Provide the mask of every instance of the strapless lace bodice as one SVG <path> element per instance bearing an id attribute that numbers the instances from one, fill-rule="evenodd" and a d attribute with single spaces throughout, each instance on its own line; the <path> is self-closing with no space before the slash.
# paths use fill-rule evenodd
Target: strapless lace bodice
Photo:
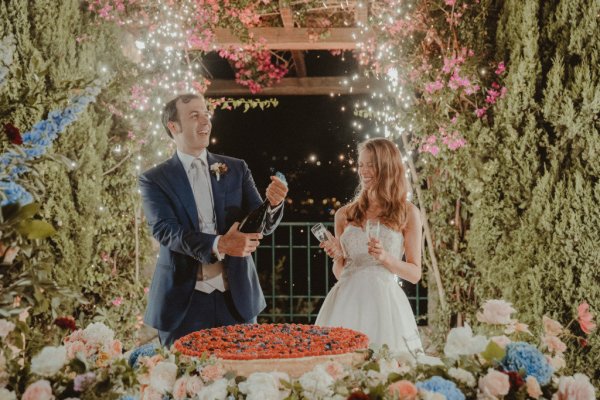
<path id="1" fill-rule="evenodd" d="M 348 225 L 341 236 L 341 241 L 346 257 L 346 264 L 343 270 L 341 278 L 347 276 L 359 270 L 368 269 L 388 277 L 395 279 L 394 275 L 368 253 L 368 238 L 366 232 L 359 227 L 352 225 Z M 385 250 L 392 255 L 401 259 L 404 251 L 404 239 L 402 233 L 393 230 L 382 224 L 380 227 L 380 233 L 379 238 Z"/>

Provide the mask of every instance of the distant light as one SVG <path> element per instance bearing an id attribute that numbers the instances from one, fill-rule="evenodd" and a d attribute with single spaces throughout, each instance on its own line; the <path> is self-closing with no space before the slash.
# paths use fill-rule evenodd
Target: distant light
<path id="1" fill-rule="evenodd" d="M 317 158 L 316 155 L 311 155 L 310 154 L 309 159 L 311 162 L 315 162 Z"/>

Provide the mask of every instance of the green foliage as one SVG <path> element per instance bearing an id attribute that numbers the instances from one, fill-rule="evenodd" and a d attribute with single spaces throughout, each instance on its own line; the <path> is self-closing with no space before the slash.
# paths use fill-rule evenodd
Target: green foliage
<path id="1" fill-rule="evenodd" d="M 3 310 L 19 298 L 21 308 L 30 307 L 32 322 L 30 352 L 51 339 L 45 335 L 51 330 L 54 317 L 72 314 L 80 325 L 86 325 L 93 320 L 101 320 L 114 329 L 129 348 L 135 339 L 136 328 L 140 325 L 139 317 L 145 306 L 143 287 L 147 284 L 136 271 L 135 235 L 137 210 L 139 206 L 135 168 L 129 163 L 124 163 L 111 170 L 120 161 L 111 150 L 127 136 L 126 126 L 118 123 L 106 106 L 125 97 L 129 78 L 128 63 L 119 51 L 120 43 L 114 27 L 96 23 L 79 1 L 73 0 L 58 2 L 13 0 L 0 4 L 0 37 L 12 32 L 18 45 L 6 84 L 0 88 L 0 123 L 14 123 L 23 133 L 52 110 L 65 107 L 67 100 L 100 75 L 102 65 L 114 71 L 118 65 L 122 69 L 101 94 L 96 105 L 92 106 L 56 140 L 50 152 L 34 166 L 34 174 L 25 175 L 24 179 L 35 179 L 43 183 L 43 190 L 36 194 L 42 207 L 29 214 L 37 213 L 55 229 L 56 233 L 46 240 L 24 241 L 17 237 L 26 236 L 33 240 L 41 237 L 34 232 L 52 233 L 50 227 L 40 220 L 24 222 L 16 226 L 20 231 L 15 235 L 3 230 L 3 243 L 21 240 L 22 251 L 6 276 L 11 283 L 2 300 Z M 150 241 L 143 233 L 138 244 L 139 266 L 148 263 Z M 63 160 L 72 160 L 74 168 L 67 168 Z M 121 297 L 121 305 L 113 305 L 112 301 Z M 2 149 L 8 148 L 7 140 L 2 140 Z"/>

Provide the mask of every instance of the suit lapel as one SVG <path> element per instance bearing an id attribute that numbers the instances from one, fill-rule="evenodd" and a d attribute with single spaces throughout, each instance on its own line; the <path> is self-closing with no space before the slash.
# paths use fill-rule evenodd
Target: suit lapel
<path id="1" fill-rule="evenodd" d="M 217 231 L 220 233 L 225 233 L 225 185 L 224 178 L 225 180 L 225 175 L 221 176 L 219 181 L 217 181 L 216 176 L 210 169 L 210 166 L 221 161 L 214 155 L 207 151 L 207 158 L 212 189 L 214 204 L 214 208 L 217 221 Z"/>
<path id="2" fill-rule="evenodd" d="M 192 222 L 193 229 L 199 229 L 199 225 L 198 212 L 191 185 L 184 168 L 176 153 L 167 164 L 167 168 L 165 172 L 166 177 L 165 181 L 169 184 L 178 198 L 179 198 Z"/>

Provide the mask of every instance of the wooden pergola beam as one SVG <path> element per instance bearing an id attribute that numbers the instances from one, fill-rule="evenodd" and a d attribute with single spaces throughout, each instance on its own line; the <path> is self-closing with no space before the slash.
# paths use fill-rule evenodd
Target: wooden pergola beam
<path id="1" fill-rule="evenodd" d="M 267 49 L 276 50 L 332 50 L 336 49 L 345 50 L 354 50 L 360 34 L 359 28 L 331 28 L 327 37 L 323 39 L 309 40 L 310 29 L 306 28 L 289 28 L 259 27 L 250 29 L 255 38 L 265 38 Z M 215 31 L 215 49 L 226 47 L 243 45 L 242 41 L 225 28 L 217 28 Z"/>
<path id="2" fill-rule="evenodd" d="M 293 59 L 296 72 L 298 77 L 306 77 L 307 75 L 306 65 L 305 61 L 304 54 L 301 50 L 291 50 L 292 59 Z M 280 10 L 280 14 L 284 28 L 288 28 L 293 29 L 294 27 L 293 13 L 291 7 L 282 0 L 279 1 Z"/>
<path id="3" fill-rule="evenodd" d="M 378 86 L 377 81 L 363 78 L 354 80 L 344 77 L 306 77 L 302 78 L 283 78 L 280 83 L 271 87 L 265 88 L 259 93 L 253 95 L 247 88 L 242 86 L 231 80 L 212 80 L 204 96 L 209 97 L 234 96 L 274 96 L 301 95 L 364 94 L 373 92 Z M 349 82 L 344 86 L 343 81 Z"/>

